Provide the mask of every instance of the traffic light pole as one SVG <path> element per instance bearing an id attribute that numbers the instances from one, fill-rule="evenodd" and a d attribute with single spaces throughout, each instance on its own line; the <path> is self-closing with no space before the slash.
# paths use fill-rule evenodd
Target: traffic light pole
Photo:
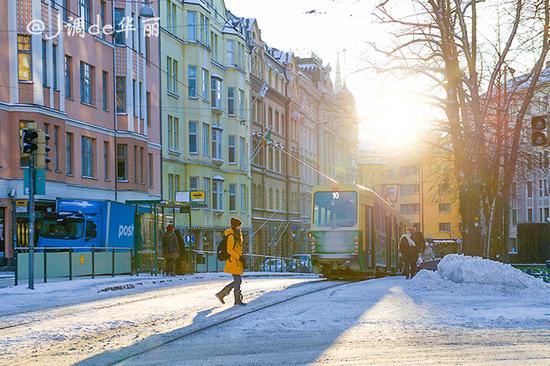
<path id="1" fill-rule="evenodd" d="M 31 152 L 29 160 L 29 227 L 29 234 L 28 269 L 28 289 L 34 289 L 34 248 L 35 226 L 35 204 L 34 200 L 35 188 L 35 171 L 34 167 L 35 163 L 35 153 Z"/>

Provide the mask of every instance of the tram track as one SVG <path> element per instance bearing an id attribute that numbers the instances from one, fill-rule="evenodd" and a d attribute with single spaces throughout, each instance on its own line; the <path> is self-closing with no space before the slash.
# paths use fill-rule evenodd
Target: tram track
<path id="1" fill-rule="evenodd" d="M 117 365 L 160 348 L 169 344 L 205 331 L 225 324 L 237 319 L 243 318 L 248 315 L 256 313 L 290 301 L 310 295 L 335 288 L 353 284 L 360 282 L 368 281 L 364 279 L 363 280 L 347 281 L 320 288 L 304 293 L 297 294 L 284 299 L 279 300 L 269 304 L 264 305 L 246 312 L 234 315 L 229 317 L 179 335 L 172 337 L 169 339 L 156 344 L 138 352 L 132 353 L 114 361 L 110 361 L 104 365 L 112 366 Z M 85 360 L 82 364 L 86 364 Z"/>

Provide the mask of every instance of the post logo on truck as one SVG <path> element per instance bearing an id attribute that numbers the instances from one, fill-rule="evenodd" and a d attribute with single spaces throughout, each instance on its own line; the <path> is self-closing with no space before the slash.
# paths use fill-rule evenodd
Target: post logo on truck
<path id="1" fill-rule="evenodd" d="M 129 237 L 133 237 L 134 227 L 134 225 L 119 225 L 118 234 L 118 238 L 120 238 L 123 236 Z"/>

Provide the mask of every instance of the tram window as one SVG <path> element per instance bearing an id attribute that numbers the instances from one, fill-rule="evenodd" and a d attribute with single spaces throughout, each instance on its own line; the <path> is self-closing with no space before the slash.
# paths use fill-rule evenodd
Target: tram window
<path id="1" fill-rule="evenodd" d="M 316 192 L 314 195 L 314 204 L 313 221 L 315 226 L 322 227 L 351 227 L 356 225 L 357 221 L 357 192 Z"/>

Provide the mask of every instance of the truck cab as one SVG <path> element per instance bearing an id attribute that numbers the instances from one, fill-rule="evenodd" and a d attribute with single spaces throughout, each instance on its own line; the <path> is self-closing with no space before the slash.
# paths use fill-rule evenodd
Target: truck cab
<path id="1" fill-rule="evenodd" d="M 100 204 L 92 201 L 76 200 L 59 200 L 57 203 L 57 212 L 51 214 L 44 217 L 39 233 L 38 247 L 97 247 L 102 246 L 100 229 L 102 230 L 101 219 L 102 221 L 102 208 Z"/>

